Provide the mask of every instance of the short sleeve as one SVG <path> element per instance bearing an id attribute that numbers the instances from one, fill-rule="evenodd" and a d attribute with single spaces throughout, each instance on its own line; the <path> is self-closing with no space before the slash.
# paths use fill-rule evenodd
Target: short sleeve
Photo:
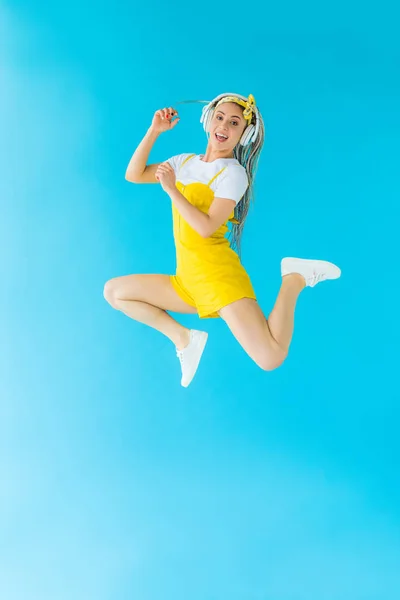
<path id="1" fill-rule="evenodd" d="M 184 161 L 191 154 L 187 153 L 186 154 L 182 154 L 174 156 L 168 159 L 166 162 L 168 162 L 173 169 L 176 175 Z"/>
<path id="2" fill-rule="evenodd" d="M 229 165 L 221 175 L 217 178 L 214 193 L 215 197 L 224 198 L 234 200 L 238 204 L 248 188 L 248 179 L 246 171 L 241 165 Z"/>

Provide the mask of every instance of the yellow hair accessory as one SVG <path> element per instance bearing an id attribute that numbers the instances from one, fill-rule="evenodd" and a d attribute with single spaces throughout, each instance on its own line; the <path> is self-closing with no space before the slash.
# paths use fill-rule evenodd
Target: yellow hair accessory
<path id="1" fill-rule="evenodd" d="M 251 93 L 246 101 L 239 98 L 233 96 L 229 96 L 225 97 L 217 103 L 216 108 L 221 104 L 228 102 L 233 102 L 243 107 L 244 107 L 243 116 L 249 125 L 255 112 L 256 104 L 254 96 Z"/>

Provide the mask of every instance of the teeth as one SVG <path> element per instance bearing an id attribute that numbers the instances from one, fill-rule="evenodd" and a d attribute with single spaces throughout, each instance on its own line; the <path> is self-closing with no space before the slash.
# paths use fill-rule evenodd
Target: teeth
<path id="1" fill-rule="evenodd" d="M 217 133 L 216 135 L 219 137 L 224 137 L 222 138 L 227 139 L 227 136 L 226 136 L 222 134 Z"/>

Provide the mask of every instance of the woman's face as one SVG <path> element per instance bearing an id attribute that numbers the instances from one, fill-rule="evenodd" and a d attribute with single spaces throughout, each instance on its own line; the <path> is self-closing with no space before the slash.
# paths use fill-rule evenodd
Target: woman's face
<path id="1" fill-rule="evenodd" d="M 218 106 L 214 113 L 209 130 L 210 130 L 210 136 L 209 141 L 212 145 L 213 149 L 219 151 L 229 151 L 234 149 L 238 143 L 247 125 L 246 121 L 243 117 L 243 109 L 239 104 L 226 102 Z"/>

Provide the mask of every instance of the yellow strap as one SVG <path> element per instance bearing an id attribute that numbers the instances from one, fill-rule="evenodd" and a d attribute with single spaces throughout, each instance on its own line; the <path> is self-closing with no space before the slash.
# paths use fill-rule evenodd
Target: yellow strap
<path id="1" fill-rule="evenodd" d="M 180 170 L 186 162 L 195 156 L 197 155 L 193 154 L 189 156 L 182 162 L 182 163 L 179 169 Z"/>
<path id="2" fill-rule="evenodd" d="M 213 182 L 226 168 L 227 167 L 223 167 L 208 183 L 207 185 L 210 186 Z"/>

